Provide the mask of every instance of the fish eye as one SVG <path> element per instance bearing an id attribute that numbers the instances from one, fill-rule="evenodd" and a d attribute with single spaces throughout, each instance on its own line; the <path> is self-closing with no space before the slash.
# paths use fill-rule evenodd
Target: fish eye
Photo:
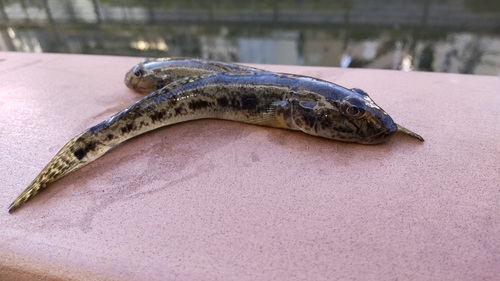
<path id="1" fill-rule="evenodd" d="M 141 78 L 145 73 L 145 71 L 139 66 L 135 66 L 132 72 L 132 74 L 137 78 Z"/>
<path id="2" fill-rule="evenodd" d="M 353 117 L 360 117 L 364 114 L 364 110 L 361 109 L 357 107 L 353 106 L 349 106 L 348 108 L 347 106 L 346 113 L 349 115 Z"/>
<path id="3" fill-rule="evenodd" d="M 351 117 L 356 118 L 361 118 L 365 113 L 366 112 L 364 104 L 360 101 L 356 99 L 352 99 L 345 101 L 343 108 L 344 113 Z"/>

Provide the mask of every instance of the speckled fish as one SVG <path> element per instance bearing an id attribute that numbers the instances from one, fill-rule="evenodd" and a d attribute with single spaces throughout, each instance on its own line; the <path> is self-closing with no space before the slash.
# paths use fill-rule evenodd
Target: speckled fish
<path id="1" fill-rule="evenodd" d="M 117 145 L 133 137 L 161 127 L 186 121 L 209 118 L 231 120 L 258 125 L 302 131 L 308 134 L 335 140 L 371 144 L 384 142 L 398 130 L 424 141 L 422 137 L 400 126 L 363 91 L 359 89 L 348 89 L 332 83 L 308 77 L 268 72 L 226 72 L 182 78 L 151 94 L 101 123 L 79 134 L 66 144 L 32 182 L 8 208 L 12 212 L 46 186 L 73 171 L 95 160 Z"/>
<path id="2" fill-rule="evenodd" d="M 127 72 L 124 81 L 128 87 L 142 94 L 146 94 L 160 89 L 172 82 L 179 79 L 205 73 L 240 72 L 261 72 L 274 73 L 274 72 L 242 65 L 217 61 L 192 58 L 178 57 L 172 57 L 170 58 L 147 58 Z M 422 137 L 400 125 L 397 125 L 399 131 L 417 138 L 423 142 Z M 282 74 L 294 77 L 311 78 L 311 77 L 289 74 Z M 368 96 L 363 90 L 357 89 L 352 89 L 364 94 Z M 321 81 L 319 79 L 314 80 Z"/>
<path id="3" fill-rule="evenodd" d="M 174 57 L 170 58 L 147 58 L 126 73 L 124 81 L 129 88 L 139 93 L 146 95 L 164 87 L 174 81 L 186 77 L 199 75 L 209 73 L 216 73 L 234 71 L 243 71 L 260 72 L 265 70 L 236 64 L 210 60 L 191 58 Z"/>

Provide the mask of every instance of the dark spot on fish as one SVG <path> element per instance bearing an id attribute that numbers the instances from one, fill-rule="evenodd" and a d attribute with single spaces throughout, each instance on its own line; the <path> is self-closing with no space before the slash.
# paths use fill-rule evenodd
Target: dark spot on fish
<path id="1" fill-rule="evenodd" d="M 249 110 L 256 109 L 258 105 L 258 99 L 256 95 L 250 95 L 242 97 L 242 103 L 241 108 L 244 110 Z"/>
<path id="2" fill-rule="evenodd" d="M 305 112 L 302 114 L 303 120 L 307 126 L 311 128 L 315 125 L 316 121 L 316 117 L 315 117 L 313 112 L 307 111 L 309 112 Z"/>
<path id="3" fill-rule="evenodd" d="M 323 128 L 327 128 L 332 126 L 333 125 L 332 120 L 332 119 L 328 117 L 324 118 L 324 115 L 323 118 L 322 117 L 320 123 Z"/>
<path id="4" fill-rule="evenodd" d="M 239 100 L 235 97 L 234 96 L 231 100 L 231 106 L 235 108 L 240 108 L 240 104 L 241 104 Z"/>
<path id="5" fill-rule="evenodd" d="M 194 100 L 188 103 L 188 107 L 192 110 L 197 110 L 204 109 L 212 105 L 213 104 L 204 100 Z"/>
<path id="6" fill-rule="evenodd" d="M 89 151 L 91 151 L 95 149 L 97 145 L 97 143 L 93 141 L 91 141 L 83 148 L 81 148 L 72 153 L 74 154 L 74 156 L 79 160 L 83 159 Z"/>
<path id="7" fill-rule="evenodd" d="M 179 107 L 175 108 L 175 116 L 177 116 L 183 114 L 185 111 L 186 110 L 182 107 Z"/>
<path id="8" fill-rule="evenodd" d="M 83 159 L 85 157 L 86 153 L 87 152 L 83 149 L 81 148 L 79 149 L 73 153 L 75 157 L 79 160 Z"/>
<path id="9" fill-rule="evenodd" d="M 153 122 L 155 122 L 164 118 L 166 114 L 166 111 L 164 110 L 162 111 L 154 112 L 150 115 L 150 119 L 151 118 Z"/>
<path id="10" fill-rule="evenodd" d="M 112 134 L 108 134 L 107 137 L 108 140 L 112 140 L 114 137 L 114 135 Z"/>
<path id="11" fill-rule="evenodd" d="M 229 101 L 228 101 L 227 97 L 221 97 L 223 98 L 218 98 L 217 101 L 219 105 L 223 107 L 227 107 L 229 105 Z"/>
<path id="12" fill-rule="evenodd" d="M 86 151 L 87 152 L 91 151 L 95 149 L 97 145 L 95 142 L 89 142 L 86 147 L 85 149 Z"/>
<path id="13" fill-rule="evenodd" d="M 121 127 L 121 132 L 124 134 L 129 132 L 133 130 L 134 125 L 132 124 L 128 124 L 128 125 L 122 128 Z"/>

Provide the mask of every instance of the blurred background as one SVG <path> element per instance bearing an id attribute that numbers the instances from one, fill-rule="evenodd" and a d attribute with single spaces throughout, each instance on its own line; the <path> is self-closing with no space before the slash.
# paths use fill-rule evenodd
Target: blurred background
<path id="1" fill-rule="evenodd" d="M 184 56 L 235 62 L 391 69 L 406 71 L 431 71 L 500 76 L 500 0 L 261 0 L 78 0 L 0 0 L 0 51 L 76 53 L 149 57 Z"/>

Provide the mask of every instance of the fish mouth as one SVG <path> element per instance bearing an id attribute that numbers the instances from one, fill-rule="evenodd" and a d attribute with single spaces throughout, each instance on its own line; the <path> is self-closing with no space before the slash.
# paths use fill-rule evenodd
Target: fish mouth
<path id="1" fill-rule="evenodd" d="M 127 73 L 124 79 L 124 83 L 125 83 L 127 87 L 132 88 L 134 88 L 137 83 L 133 83 L 133 79 L 131 77 L 131 73 L 129 73 L 131 72 Z"/>
<path id="2" fill-rule="evenodd" d="M 365 139 L 363 143 L 371 144 L 375 144 L 382 143 L 386 141 L 397 131 L 397 126 L 390 117 L 387 116 L 386 118 L 381 118 L 381 122 L 377 122 L 377 123 L 373 125 L 380 128 L 378 132 L 369 136 Z"/>
<path id="3" fill-rule="evenodd" d="M 127 87 L 134 90 L 138 90 L 138 85 L 140 81 L 140 79 L 134 79 L 134 78 L 130 76 L 132 75 L 129 73 L 128 72 L 124 80 L 124 81 Z"/>
<path id="4" fill-rule="evenodd" d="M 377 133 L 370 136 L 364 140 L 363 141 L 362 143 L 365 144 L 376 144 L 385 142 L 387 139 L 395 133 L 395 130 L 390 129 L 392 128 L 388 128 L 386 129 L 381 131 Z"/>

